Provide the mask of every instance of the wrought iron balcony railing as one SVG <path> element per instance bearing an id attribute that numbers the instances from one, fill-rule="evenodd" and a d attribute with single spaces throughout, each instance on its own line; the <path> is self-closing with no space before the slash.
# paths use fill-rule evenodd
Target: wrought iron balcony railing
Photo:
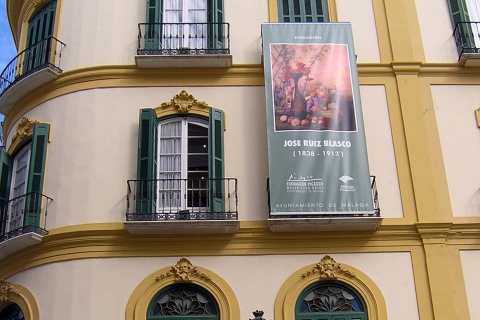
<path id="1" fill-rule="evenodd" d="M 237 178 L 224 178 L 220 179 L 166 179 L 144 180 L 127 180 L 127 204 L 126 221 L 154 221 L 177 220 L 238 220 L 238 215 Z"/>
<path id="2" fill-rule="evenodd" d="M 52 36 L 36 43 L 32 46 L 22 51 L 10 61 L 0 75 L 0 96 L 10 87 L 16 82 L 33 73 L 45 68 L 50 68 L 59 73 L 63 72 L 60 68 L 60 61 L 63 48 L 67 45 Z"/>
<path id="3" fill-rule="evenodd" d="M 168 55 L 189 54 L 193 55 L 202 54 L 230 54 L 230 48 L 229 23 L 156 23 L 150 24 L 141 22 L 138 26 L 138 42 L 137 55 Z"/>
<path id="4" fill-rule="evenodd" d="M 453 35 L 454 35 L 458 52 L 460 56 L 464 53 L 480 53 L 480 22 L 458 22 L 455 27 Z"/>
<path id="5" fill-rule="evenodd" d="M 37 192 L 32 192 L 14 198 L 0 206 L 0 242 L 7 240 L 16 236 L 31 232 L 37 233 L 42 236 L 48 234 L 46 226 L 48 211 L 48 206 L 53 199 L 47 196 Z"/>
<path id="6" fill-rule="evenodd" d="M 351 217 L 360 216 L 365 217 L 363 216 L 374 217 L 380 217 L 380 211 L 378 195 L 377 187 L 376 182 L 376 176 L 370 176 L 371 188 L 372 195 L 373 201 L 373 214 L 347 214 L 349 213 L 341 214 L 329 215 L 328 213 L 322 214 L 321 217 Z M 290 216 L 286 215 L 282 215 L 281 218 L 307 218 L 318 217 L 318 215 L 310 215 L 307 214 L 303 215 L 294 215 Z M 269 182 L 267 179 L 267 184 L 268 196 L 270 196 Z M 279 218 L 279 216 L 270 213 L 270 218 Z M 270 206 L 270 199 L 267 200 Z"/>

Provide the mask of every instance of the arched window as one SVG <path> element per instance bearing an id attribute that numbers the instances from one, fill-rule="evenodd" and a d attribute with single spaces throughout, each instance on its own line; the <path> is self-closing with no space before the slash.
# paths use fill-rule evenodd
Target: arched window
<path id="1" fill-rule="evenodd" d="M 46 5 L 30 19 L 28 26 L 28 30 L 26 47 L 27 49 L 25 53 L 23 73 L 27 72 L 43 65 L 49 61 L 51 52 L 51 43 L 50 39 L 53 35 L 54 22 L 56 7 L 56 1 L 53 1 Z"/>
<path id="2" fill-rule="evenodd" d="M 136 196 L 136 219 L 162 220 L 167 219 L 228 219 L 228 197 L 225 191 L 230 186 L 225 184 L 231 180 L 224 178 L 223 145 L 224 115 L 221 110 L 209 107 L 205 102 L 198 101 L 185 91 L 181 91 L 171 102 L 162 104 L 160 112 L 170 109 L 176 111 L 157 117 L 157 109 L 140 109 L 137 173 Z"/>
<path id="3" fill-rule="evenodd" d="M 331 257 L 326 255 L 317 263 L 306 266 L 298 270 L 287 279 L 279 290 L 275 303 L 275 320 L 293 319 L 298 320 L 382 320 L 388 319 L 385 300 L 379 288 L 369 277 L 360 270 L 348 265 L 338 263 Z"/>
<path id="4" fill-rule="evenodd" d="M 212 295 L 202 288 L 198 286 L 185 283 L 182 283 L 169 286 L 158 293 L 150 303 L 147 313 L 147 320 L 160 320 L 188 319 L 193 320 L 197 319 L 208 320 L 218 320 L 219 316 L 218 307 L 216 302 Z"/>
<path id="5" fill-rule="evenodd" d="M 0 312 L 0 320 L 25 320 L 25 318 L 22 310 L 19 305 L 15 304 L 10 304 Z"/>
<path id="6" fill-rule="evenodd" d="M 0 320 L 28 320 L 39 319 L 39 314 L 35 299 L 31 293 L 24 287 L 20 285 L 10 283 L 0 279 Z"/>
<path id="7" fill-rule="evenodd" d="M 187 319 L 196 320 L 217 320 L 221 319 L 240 320 L 240 310 L 237 298 L 228 283 L 219 276 L 211 271 L 194 265 L 186 258 L 181 258 L 175 265 L 165 267 L 147 276 L 132 293 L 126 308 L 126 320 L 183 320 Z"/>
<path id="8" fill-rule="evenodd" d="M 321 281 L 311 285 L 304 290 L 297 301 L 296 308 L 296 320 L 367 320 L 367 315 L 364 301 L 358 293 L 351 287 L 339 281 Z"/>

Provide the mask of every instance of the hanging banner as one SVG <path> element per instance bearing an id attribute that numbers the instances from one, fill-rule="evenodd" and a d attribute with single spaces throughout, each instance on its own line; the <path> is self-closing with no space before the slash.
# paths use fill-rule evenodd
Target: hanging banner
<path id="1" fill-rule="evenodd" d="M 358 79 L 351 27 L 350 23 L 262 23 L 268 140 L 270 208 L 271 215 L 334 215 L 373 214 L 374 212 L 360 98 Z"/>

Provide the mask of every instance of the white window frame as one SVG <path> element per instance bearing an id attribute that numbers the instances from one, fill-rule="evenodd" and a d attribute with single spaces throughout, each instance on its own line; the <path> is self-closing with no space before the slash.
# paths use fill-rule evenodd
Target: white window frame
<path id="1" fill-rule="evenodd" d="M 8 232 L 22 227 L 23 225 L 25 205 L 26 197 L 25 197 L 30 166 L 31 150 L 32 143 L 29 143 L 20 150 L 14 158 L 13 162 L 12 179 L 10 189 L 11 199 L 8 210 L 8 219 L 6 228 L 6 232 Z M 21 162 L 23 159 L 25 163 Z M 21 198 L 16 199 L 17 197 Z"/>
<path id="2" fill-rule="evenodd" d="M 164 48 L 201 48 L 206 40 L 205 38 L 198 38 L 188 37 L 192 34 L 199 35 L 206 35 L 206 25 L 196 26 L 198 25 L 181 24 L 184 23 L 207 23 L 207 0 L 164 0 L 163 7 L 163 18 L 164 23 L 177 23 L 180 25 L 166 25 L 164 32 L 166 33 L 177 34 L 180 38 L 165 38 L 169 40 L 164 44 Z"/>
<path id="3" fill-rule="evenodd" d="M 191 117 L 184 117 L 182 118 L 174 118 L 158 122 L 157 130 L 158 134 L 157 141 L 157 176 L 159 180 L 156 188 L 157 192 L 157 212 L 163 212 L 166 210 L 188 210 L 195 209 L 195 211 L 208 211 L 209 207 L 208 198 L 208 191 L 209 163 L 208 159 L 209 155 L 208 151 L 208 120 L 204 120 Z M 188 206 L 190 185 L 183 180 L 179 183 L 175 179 L 189 179 L 189 173 L 203 173 L 207 180 L 201 188 L 206 190 L 204 195 L 206 200 L 198 206 Z M 205 127 L 207 136 L 198 136 L 206 139 L 207 143 L 204 147 L 206 152 L 200 153 L 189 154 L 188 149 L 189 144 L 188 127 L 190 123 L 198 126 Z M 207 169 L 200 171 L 189 171 L 188 161 L 189 155 L 205 155 Z M 180 135 L 170 136 L 162 136 L 162 125 L 180 122 Z M 165 153 L 162 139 L 180 139 L 180 149 L 176 145 L 172 153 L 173 157 L 168 157 L 169 153 Z M 175 156 L 180 156 L 180 165 L 176 164 Z M 172 182 L 165 181 L 161 179 L 174 179 Z"/>

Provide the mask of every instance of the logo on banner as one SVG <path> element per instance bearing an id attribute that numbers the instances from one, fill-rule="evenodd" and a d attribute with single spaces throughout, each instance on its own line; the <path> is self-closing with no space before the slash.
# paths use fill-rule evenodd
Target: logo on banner
<path id="1" fill-rule="evenodd" d="M 340 191 L 345 192 L 355 191 L 355 187 L 353 185 L 349 184 L 349 182 L 355 180 L 351 177 L 346 175 L 343 176 L 338 179 L 344 183 L 340 186 Z"/>
<path id="2" fill-rule="evenodd" d="M 286 188 L 287 192 L 305 193 L 308 192 L 323 192 L 324 184 L 321 178 L 313 178 L 315 177 L 310 175 L 308 176 L 303 176 L 301 175 L 297 177 L 296 173 L 292 173 L 286 183 Z"/>

